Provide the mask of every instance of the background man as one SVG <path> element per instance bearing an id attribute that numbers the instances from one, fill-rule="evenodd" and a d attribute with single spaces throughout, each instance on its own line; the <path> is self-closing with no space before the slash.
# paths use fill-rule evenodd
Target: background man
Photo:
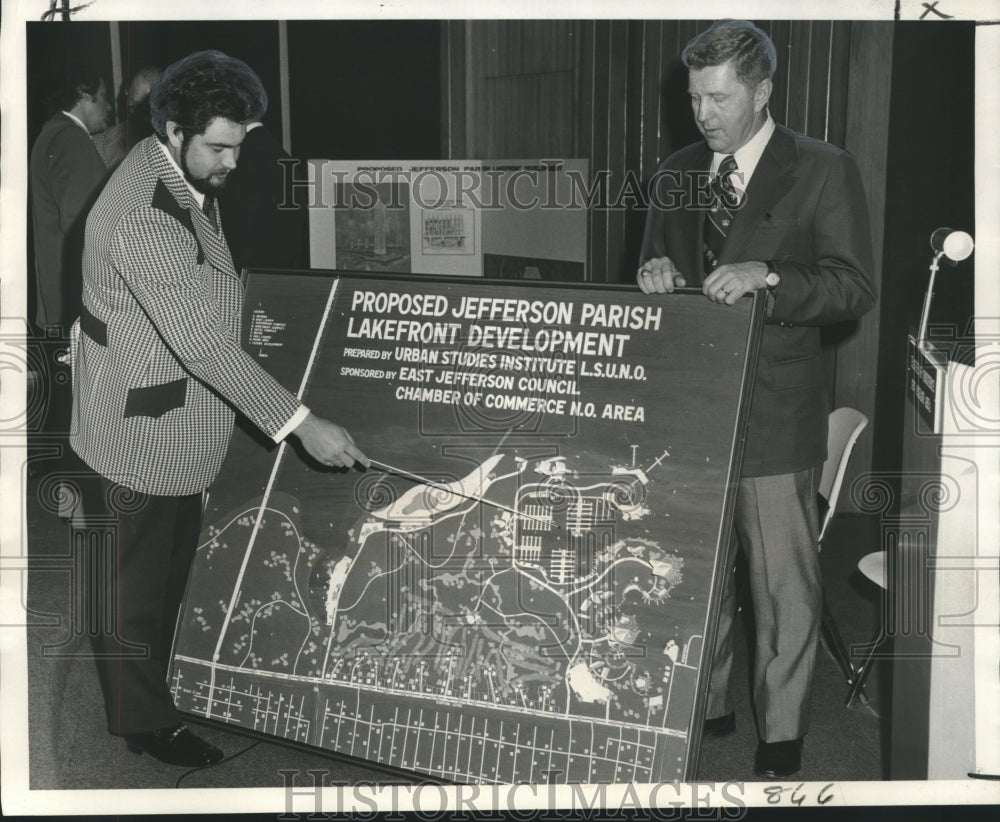
<path id="1" fill-rule="evenodd" d="M 225 456 L 236 409 L 277 442 L 292 432 L 320 465 L 347 467 L 368 461 L 344 428 L 314 415 L 240 348 L 243 291 L 223 235 L 213 199 L 236 164 L 247 123 L 260 119 L 268 100 L 258 77 L 241 61 L 211 50 L 190 55 L 169 67 L 149 98 L 155 135 L 143 140 L 122 162 L 97 201 L 87 222 L 83 304 L 74 353 L 74 449 L 101 478 L 100 493 L 84 505 L 98 517 L 106 504 L 118 518 L 117 579 L 103 579 L 91 599 L 112 594 L 120 599 L 118 636 L 98 635 L 93 641 L 110 733 L 124 737 L 128 748 L 173 764 L 196 766 L 218 762 L 223 753 L 181 726 L 165 678 L 177 613 L 200 531 L 201 492 L 213 481 Z"/>
<path id="2" fill-rule="evenodd" d="M 285 204 L 286 174 L 292 175 L 279 161 L 290 157 L 275 136 L 261 123 L 248 124 L 246 138 L 241 148 L 240 164 L 231 174 L 225 190 L 219 198 L 226 216 L 225 232 L 236 270 L 240 272 L 245 267 L 256 267 L 300 269 L 309 267 L 308 230 L 308 211 L 292 202 Z"/>
<path id="3" fill-rule="evenodd" d="M 111 109 L 104 82 L 98 70 L 88 62 L 70 59 L 60 68 L 61 84 L 48 103 L 56 112 L 46 121 L 32 147 L 29 163 L 29 177 L 35 281 L 35 327 L 50 345 L 41 348 L 47 366 L 35 374 L 36 390 L 44 390 L 46 398 L 44 424 L 38 431 L 53 437 L 62 450 L 57 459 L 58 471 L 77 482 L 87 473 L 68 447 L 71 400 L 66 362 L 69 329 L 80 313 L 84 227 L 87 214 L 108 173 L 90 135 L 103 130 Z M 77 510 L 74 493 L 59 494 L 60 516 L 68 520 Z M 51 361 L 45 354 L 52 351 Z"/>
<path id="4" fill-rule="evenodd" d="M 775 47 L 764 32 L 747 21 L 720 21 L 688 42 L 681 58 L 689 69 L 689 93 L 695 119 L 704 139 L 673 154 L 660 166 L 658 203 L 685 195 L 686 208 L 648 212 L 637 282 L 644 293 L 670 293 L 686 285 L 699 287 L 710 300 L 729 305 L 753 291 L 767 289 L 767 318 L 762 339 L 735 513 L 735 533 L 748 561 L 757 635 L 753 687 L 759 738 L 754 772 L 769 778 L 787 777 L 800 770 L 802 741 L 808 725 L 808 710 L 822 601 L 817 540 L 816 492 L 826 446 L 828 407 L 824 386 L 818 326 L 857 318 L 871 308 L 876 298 L 868 208 L 855 160 L 844 151 L 773 124 L 767 109 L 776 62 Z M 735 610 L 731 551 L 708 700 L 705 733 L 722 734 L 733 731 L 735 720 L 726 700 L 732 660 L 731 629 Z M 692 176 L 713 174 L 711 209 L 691 201 Z"/>
<path id="5" fill-rule="evenodd" d="M 108 169 L 114 169 L 132 147 L 145 138 L 153 134 L 148 100 L 151 90 L 161 78 L 162 72 L 159 68 L 152 66 L 145 66 L 135 73 L 127 85 L 120 93 L 118 107 L 118 122 L 94 137 L 94 142 Z"/>
<path id="6" fill-rule="evenodd" d="M 111 109 L 103 79 L 90 67 L 70 63 L 65 71 L 66 81 L 56 98 L 57 111 L 44 125 L 31 150 L 29 178 L 31 194 L 37 301 L 35 322 L 41 332 L 55 326 L 65 335 L 79 314 L 84 220 L 107 171 L 90 135 L 103 129 Z"/>

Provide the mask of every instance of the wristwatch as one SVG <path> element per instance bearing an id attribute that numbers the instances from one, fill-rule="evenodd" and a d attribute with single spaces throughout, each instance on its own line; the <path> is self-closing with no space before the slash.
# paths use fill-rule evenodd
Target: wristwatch
<path id="1" fill-rule="evenodd" d="M 776 269 L 773 261 L 767 260 L 765 263 L 767 267 L 767 273 L 765 277 L 765 283 L 769 291 L 774 291 L 780 283 L 780 276 Z"/>

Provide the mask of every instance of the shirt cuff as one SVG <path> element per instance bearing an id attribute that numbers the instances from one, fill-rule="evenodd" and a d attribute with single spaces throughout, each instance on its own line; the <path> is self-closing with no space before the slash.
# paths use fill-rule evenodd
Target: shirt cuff
<path id="1" fill-rule="evenodd" d="M 277 443 L 283 440 L 309 415 L 310 411 L 307 407 L 303 405 L 298 409 L 288 421 L 272 438 Z"/>
<path id="2" fill-rule="evenodd" d="M 765 304 L 764 312 L 765 318 L 770 319 L 773 315 L 775 304 L 775 296 L 774 291 L 770 289 L 766 289 L 765 299 L 764 306 Z"/>

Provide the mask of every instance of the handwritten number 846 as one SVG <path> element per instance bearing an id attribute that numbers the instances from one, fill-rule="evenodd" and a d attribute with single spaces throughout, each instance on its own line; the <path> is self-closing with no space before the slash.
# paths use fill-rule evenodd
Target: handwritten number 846
<path id="1" fill-rule="evenodd" d="M 789 793 L 788 801 L 793 805 L 800 806 L 810 797 L 805 793 L 801 793 L 804 783 L 800 783 L 793 788 L 776 785 L 767 787 L 763 790 L 768 797 L 768 804 L 777 805 L 783 802 L 784 794 Z M 819 792 L 815 800 L 818 805 L 824 805 L 833 800 L 834 796 L 832 790 L 834 783 L 827 783 Z"/>

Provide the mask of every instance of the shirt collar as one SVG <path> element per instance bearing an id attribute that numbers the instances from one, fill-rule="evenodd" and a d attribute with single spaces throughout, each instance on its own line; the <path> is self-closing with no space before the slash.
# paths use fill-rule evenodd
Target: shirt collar
<path id="1" fill-rule="evenodd" d="M 737 164 L 739 180 L 742 184 L 736 187 L 745 190 L 764 151 L 775 129 L 775 123 L 768 112 L 765 122 L 752 138 L 733 154 Z M 713 156 L 711 171 L 715 173 L 726 155 L 715 152 Z"/>
<path id="2" fill-rule="evenodd" d="M 205 194 L 199 191 L 190 184 L 172 155 L 166 143 L 157 140 L 158 144 L 172 166 L 176 169 L 178 173 L 184 181 L 189 191 L 196 202 L 199 208 L 203 208 Z"/>
<path id="3" fill-rule="evenodd" d="M 80 119 L 71 113 L 65 110 L 61 112 L 69 118 L 87 133 L 89 138 L 90 134 L 89 130 L 86 126 Z"/>

